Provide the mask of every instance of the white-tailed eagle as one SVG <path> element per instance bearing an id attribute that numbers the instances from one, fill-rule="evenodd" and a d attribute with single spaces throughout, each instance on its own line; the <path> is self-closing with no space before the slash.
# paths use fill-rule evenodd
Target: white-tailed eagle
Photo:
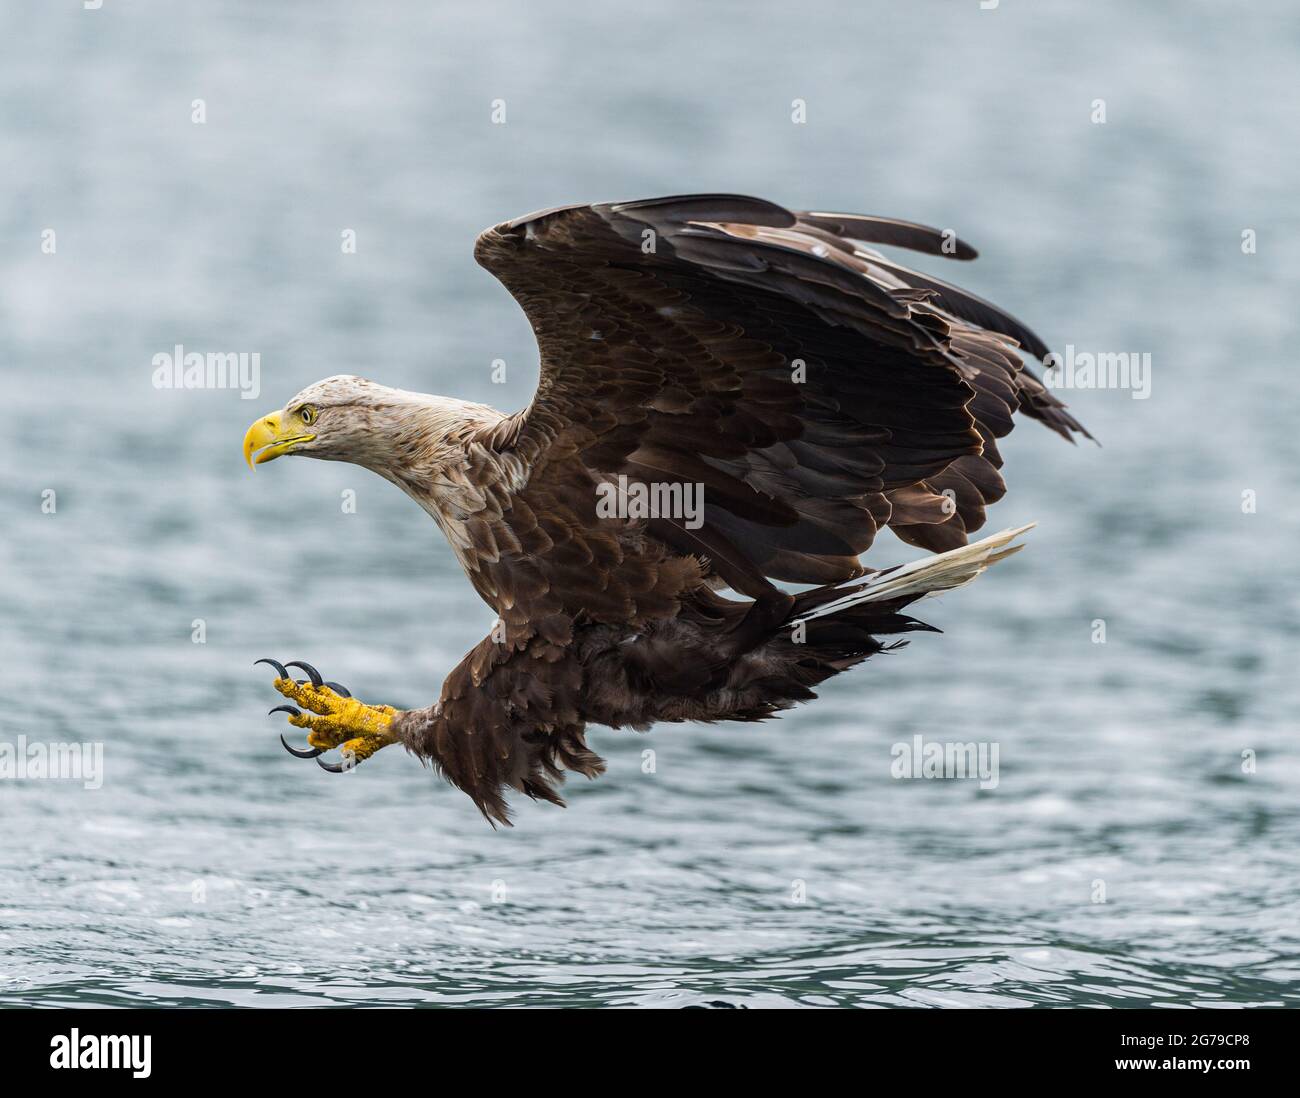
<path id="1" fill-rule="evenodd" d="M 432 764 L 493 822 L 508 822 L 507 788 L 562 805 L 556 787 L 566 769 L 594 777 L 605 767 L 583 738 L 588 723 L 642 730 L 658 721 L 757 721 L 813 696 L 816 685 L 925 626 L 900 611 L 921 596 L 961 585 L 1013 550 L 1014 530 L 968 545 L 1004 489 L 997 443 L 1021 412 L 1068 438 L 1085 430 L 1022 363 L 1022 352 L 1041 359 L 1048 349 L 1026 326 L 989 302 L 881 256 L 873 244 L 959 259 L 975 258 L 969 245 L 930 227 L 881 217 L 798 212 L 742 195 L 697 195 L 553 209 L 501 224 L 479 236 L 474 257 L 504 284 L 526 312 L 540 348 L 540 384 L 529 408 L 512 415 L 451 398 L 401 391 L 350 375 L 320 380 L 250 427 L 243 448 L 251 464 L 290 454 L 356 463 L 397 484 L 438 522 L 473 586 L 499 617 L 491 633 L 447 676 L 437 703 L 411 711 L 364 704 L 302 662 L 303 680 L 272 659 L 291 725 L 309 729 L 307 758 L 341 747 L 344 768 L 395 742 Z M 881 526 L 937 556 L 881 572 L 859 563 Z M 812 588 L 789 594 L 777 581 Z"/>

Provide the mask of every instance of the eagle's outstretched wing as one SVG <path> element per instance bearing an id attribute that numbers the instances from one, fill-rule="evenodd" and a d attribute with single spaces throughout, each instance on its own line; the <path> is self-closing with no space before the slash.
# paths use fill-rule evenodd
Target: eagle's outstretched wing
<path id="1" fill-rule="evenodd" d="M 886 523 L 908 542 L 937 551 L 960 545 L 985 521 L 984 507 L 1005 492 L 995 440 L 1010 431 L 1017 410 L 1069 437 L 1083 429 L 1020 361 L 1018 346 L 1041 356 L 1046 348 L 1025 326 L 987 301 L 883 259 L 866 244 L 882 243 L 971 259 L 974 250 L 934 229 L 889 219 L 791 211 L 761 200 L 731 195 L 699 195 L 555 209 L 498 225 L 479 236 L 474 255 L 519 301 L 535 330 L 541 353 L 541 379 L 532 405 L 494 430 L 490 445 L 519 464 L 516 494 L 527 524 L 539 511 L 571 513 L 580 539 L 587 522 L 572 510 L 575 485 L 591 499 L 591 477 L 703 484 L 704 524 L 698 530 L 661 520 L 648 531 L 677 550 L 705 557 L 723 580 L 740 591 L 755 595 L 771 580 L 824 584 L 861 573 L 858 557 Z M 567 565 L 591 584 L 590 549 L 585 544 Z"/>

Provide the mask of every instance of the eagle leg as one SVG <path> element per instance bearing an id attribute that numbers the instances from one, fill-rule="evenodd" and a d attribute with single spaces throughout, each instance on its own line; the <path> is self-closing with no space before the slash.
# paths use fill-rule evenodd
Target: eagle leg
<path id="1" fill-rule="evenodd" d="M 299 758 L 316 758 L 322 768 L 335 773 L 349 770 L 398 738 L 390 726 L 398 711 L 390 706 L 365 704 L 337 683 L 325 681 L 311 665 L 297 660 L 286 665 L 268 658 L 256 662 L 269 664 L 278 672 L 272 686 L 281 694 L 311 712 L 306 714 L 292 704 L 273 707 L 270 713 L 285 712 L 292 726 L 310 729 L 307 738 L 310 749 L 304 751 L 290 746 L 281 735 L 281 742 L 289 753 Z M 317 758 L 325 751 L 338 747 L 341 751 L 342 763 L 330 763 Z M 287 667 L 298 667 L 308 674 L 308 680 L 296 680 L 290 677 Z"/>

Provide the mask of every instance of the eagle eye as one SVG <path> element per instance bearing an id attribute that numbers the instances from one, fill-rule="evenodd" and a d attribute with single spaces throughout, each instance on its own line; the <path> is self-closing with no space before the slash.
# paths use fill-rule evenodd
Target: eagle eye
<path id="1" fill-rule="evenodd" d="M 316 410 L 310 406 L 303 406 L 299 412 L 300 417 L 305 425 L 310 426 L 314 421 L 316 417 Z"/>

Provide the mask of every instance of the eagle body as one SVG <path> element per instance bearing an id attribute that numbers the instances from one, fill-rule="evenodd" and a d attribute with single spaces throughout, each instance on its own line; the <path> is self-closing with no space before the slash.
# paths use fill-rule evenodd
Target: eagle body
<path id="1" fill-rule="evenodd" d="M 885 258 L 872 245 L 893 245 L 966 260 L 976 253 L 947 233 L 894 219 L 792 212 L 755 198 L 699 195 L 549 210 L 495 226 L 480 236 L 474 254 L 514 295 L 534 328 L 541 355 L 540 385 L 530 407 L 513 415 L 468 402 L 396 390 L 348 375 L 319 381 L 250 429 L 244 451 L 262 461 L 287 453 L 356 462 L 397 484 L 437 521 L 473 586 L 498 617 L 492 630 L 447 677 L 438 700 L 427 708 L 394 712 L 384 734 L 434 765 L 494 822 L 508 822 L 506 790 L 562 804 L 556 789 L 565 769 L 595 777 L 604 766 L 584 741 L 587 724 L 644 729 L 659 721 L 756 721 L 815 696 L 816 685 L 925 626 L 901 611 L 918 597 L 963 584 L 1013 549 L 1014 530 L 969 545 L 989 506 L 1005 492 L 996 442 L 1022 413 L 1068 437 L 1085 431 L 1023 363 L 1047 349 L 1022 323 L 980 298 Z M 703 506 L 695 517 L 601 509 L 631 485 L 697 491 Z M 936 556 L 878 573 L 859 560 L 882 526 Z"/>

